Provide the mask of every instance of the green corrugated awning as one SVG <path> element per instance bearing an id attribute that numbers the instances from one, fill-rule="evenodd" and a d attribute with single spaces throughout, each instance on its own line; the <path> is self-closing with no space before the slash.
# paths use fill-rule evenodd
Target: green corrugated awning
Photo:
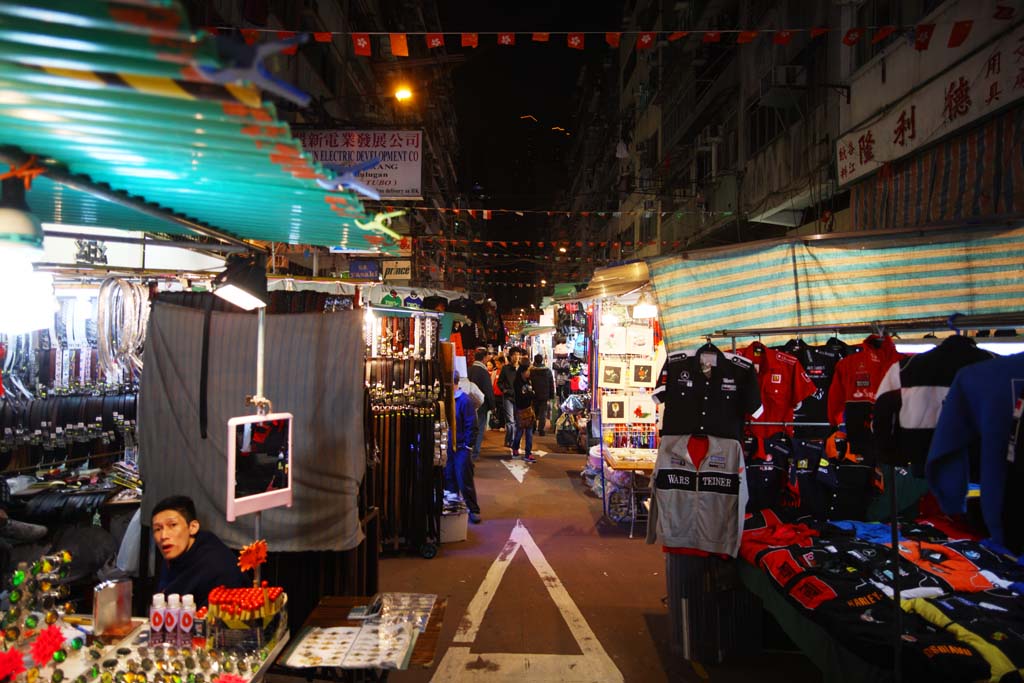
<path id="1" fill-rule="evenodd" d="M 306 154 L 271 104 L 261 103 L 259 89 L 248 83 L 218 85 L 204 78 L 199 68 L 220 68 L 212 36 L 190 30 L 178 2 L 152 0 L 125 2 L 41 0 L 0 3 L 0 145 L 14 148 L 121 193 L 206 226 L 245 239 L 390 251 L 391 238 L 357 226 L 370 220 L 356 194 L 321 190 L 315 179 L 333 176 Z M 27 200 L 43 221 L 182 234 L 183 228 L 37 178 Z"/>

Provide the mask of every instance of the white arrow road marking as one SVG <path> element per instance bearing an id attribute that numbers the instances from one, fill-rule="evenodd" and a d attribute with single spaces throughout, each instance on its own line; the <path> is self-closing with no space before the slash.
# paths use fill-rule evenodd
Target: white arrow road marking
<path id="1" fill-rule="evenodd" d="M 620 683 L 625 679 L 601 645 L 596 636 L 522 522 L 518 520 L 516 526 L 471 601 L 454 637 L 454 643 L 471 643 L 475 641 L 485 614 L 509 565 L 521 547 L 545 585 L 550 596 L 558 608 L 582 654 L 570 655 L 503 653 L 471 653 L 469 646 L 453 646 L 447 650 L 431 682 L 472 681 L 503 682 L 534 681 L 576 683 Z"/>
<path id="2" fill-rule="evenodd" d="M 518 481 L 519 483 L 523 483 L 525 475 L 529 470 L 529 464 L 520 459 L 502 459 L 502 463 Z"/>

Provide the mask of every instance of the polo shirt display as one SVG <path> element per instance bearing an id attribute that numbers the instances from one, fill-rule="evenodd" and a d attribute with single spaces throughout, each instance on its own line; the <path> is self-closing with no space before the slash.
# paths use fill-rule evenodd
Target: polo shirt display
<path id="1" fill-rule="evenodd" d="M 747 433 L 756 437 L 758 442 L 755 457 L 765 459 L 764 439 L 780 432 L 793 436 L 793 426 L 759 425 L 758 422 L 793 422 L 796 405 L 815 393 L 816 387 L 804 371 L 797 358 L 777 350 L 770 349 L 760 342 L 755 342 L 740 351 L 740 355 L 750 360 L 758 377 L 763 411 L 756 417 L 751 418 L 752 423 L 747 429 Z"/>
<path id="2" fill-rule="evenodd" d="M 733 355 L 727 356 L 709 343 L 694 353 L 679 353 L 670 355 L 663 366 L 655 389 L 652 394 L 653 401 L 665 405 L 661 435 L 701 434 L 742 441 L 746 416 L 755 413 L 761 404 L 760 389 L 752 363 L 747 359 Z M 709 370 L 707 376 L 703 371 L 705 367 Z"/>

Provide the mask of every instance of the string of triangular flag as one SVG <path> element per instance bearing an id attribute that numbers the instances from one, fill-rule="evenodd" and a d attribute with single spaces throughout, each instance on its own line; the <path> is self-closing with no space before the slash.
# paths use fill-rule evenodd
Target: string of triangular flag
<path id="1" fill-rule="evenodd" d="M 490 209 L 474 209 L 446 207 L 384 205 L 384 211 L 389 212 L 399 209 L 409 211 L 432 212 L 476 219 L 490 220 L 499 215 L 514 215 L 522 217 L 529 215 L 545 215 L 549 217 L 614 218 L 625 216 L 641 216 L 648 217 L 659 216 L 663 218 L 673 217 L 680 218 L 689 215 L 706 217 L 715 216 L 731 216 L 733 211 L 718 211 L 683 209 L 672 211 L 658 211 L 651 209 L 637 209 L 625 211 L 616 210 L 611 211 L 548 209 L 510 209 L 506 208 Z"/>
<path id="2" fill-rule="evenodd" d="M 567 48 L 581 50 L 587 46 L 587 37 L 603 37 L 604 44 L 613 48 L 621 47 L 623 38 L 632 38 L 637 50 L 653 49 L 661 38 L 671 43 L 692 36 L 706 43 L 726 43 L 726 38 L 734 39 L 732 44 L 741 45 L 754 43 L 761 36 L 770 37 L 774 45 L 788 45 L 797 34 L 806 34 L 813 39 L 838 32 L 826 25 L 802 28 L 760 28 L 756 29 L 712 28 L 665 31 L 624 30 L 620 31 L 581 31 L 561 33 L 543 32 L 504 32 L 496 31 L 450 32 L 440 31 L 372 32 L 321 31 L 310 34 L 316 42 L 328 43 L 338 38 L 350 37 L 356 56 L 373 56 L 373 38 L 387 38 L 391 56 L 409 57 L 409 36 L 422 37 L 428 50 L 448 47 L 448 38 L 458 39 L 458 46 L 464 48 L 478 48 L 481 36 L 494 37 L 497 45 L 504 47 L 515 47 L 518 36 L 529 35 L 531 42 L 548 43 L 553 36 L 564 36 Z M 960 47 L 968 39 L 975 22 L 972 18 L 944 23 L 923 23 L 910 26 L 892 24 L 855 26 L 842 33 L 842 43 L 853 48 L 870 33 L 870 41 L 876 45 L 896 33 L 911 36 L 916 50 L 928 50 L 939 27 L 949 27 L 947 48 Z M 264 34 L 283 40 L 297 36 L 299 31 L 261 28 L 244 28 L 239 30 L 246 43 L 253 44 Z M 1017 18 L 1016 8 L 1009 5 L 996 5 L 992 18 L 1008 22 Z M 204 30 L 212 35 L 237 30 L 230 26 L 203 26 Z M 295 54 L 295 46 L 285 50 L 284 54 Z"/>

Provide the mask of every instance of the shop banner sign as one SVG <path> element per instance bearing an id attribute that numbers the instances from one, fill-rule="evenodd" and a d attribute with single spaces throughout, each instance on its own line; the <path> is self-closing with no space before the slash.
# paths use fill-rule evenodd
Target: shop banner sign
<path id="1" fill-rule="evenodd" d="M 398 282 L 411 280 L 411 260 L 407 259 L 399 260 L 385 260 L 381 262 L 384 282 Z"/>
<path id="2" fill-rule="evenodd" d="M 1017 28 L 921 87 L 915 92 L 892 105 L 884 112 L 839 138 L 836 149 L 837 176 L 841 185 L 845 185 L 945 136 L 1020 99 L 1024 94 L 1024 50 L 1019 46 L 1024 39 L 1024 23 Z"/>
<path id="3" fill-rule="evenodd" d="M 301 130 L 294 133 L 305 149 L 318 162 L 325 165 L 350 167 L 377 157 L 381 162 L 375 167 L 359 174 L 357 179 L 379 192 L 382 199 L 422 199 L 422 157 L 423 132 L 418 130 L 362 131 L 336 130 Z"/>
<path id="4" fill-rule="evenodd" d="M 349 276 L 351 279 L 368 280 L 377 280 L 380 272 L 379 266 L 379 262 L 375 260 L 370 260 L 352 259 L 349 263 Z"/>

